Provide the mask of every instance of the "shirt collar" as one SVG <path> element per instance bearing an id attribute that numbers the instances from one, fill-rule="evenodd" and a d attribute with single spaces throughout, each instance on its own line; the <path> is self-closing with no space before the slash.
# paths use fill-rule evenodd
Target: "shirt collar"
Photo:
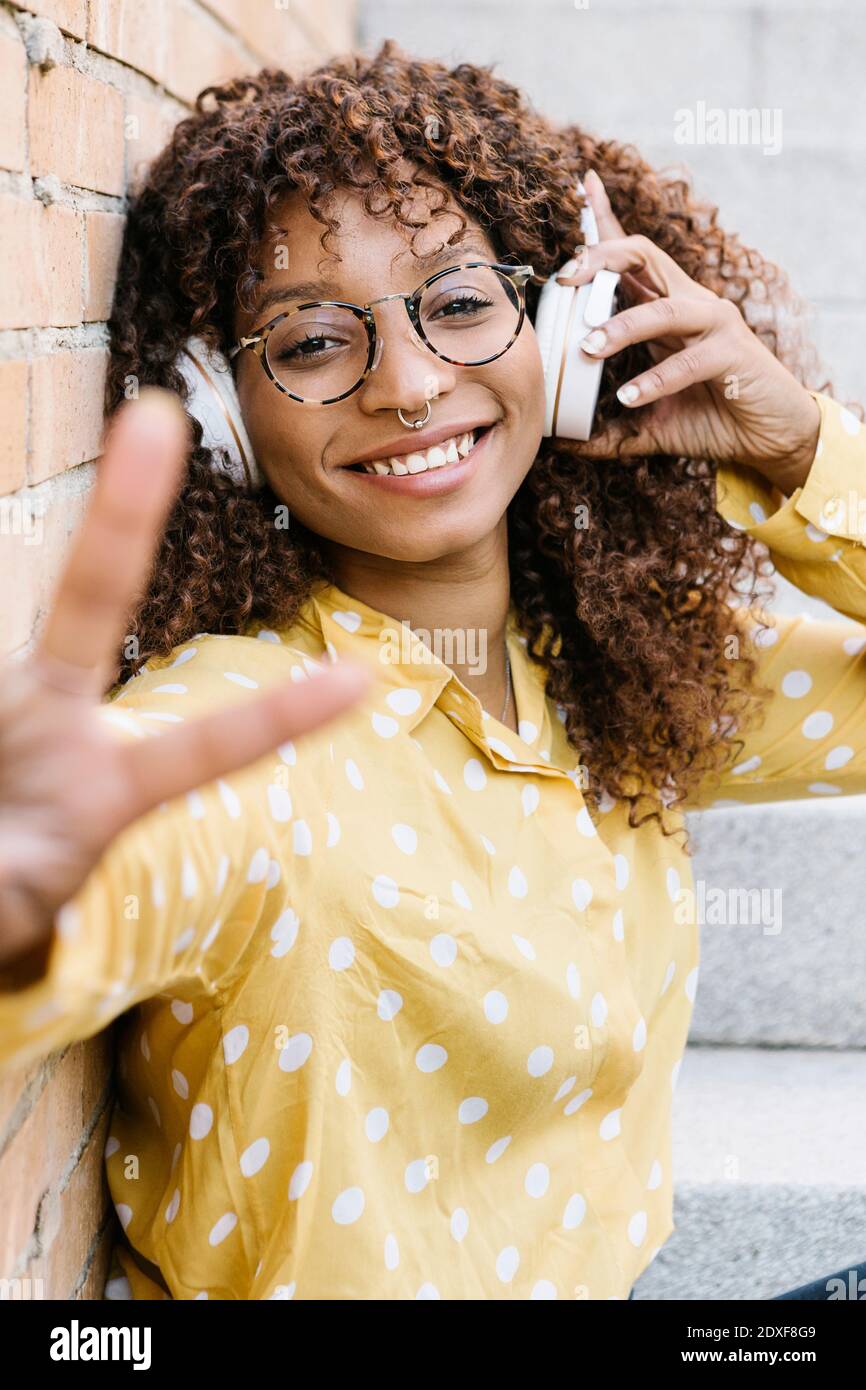
<path id="1" fill-rule="evenodd" d="M 296 619 L 318 635 L 332 659 L 347 657 L 367 666 L 373 676 L 372 704 L 378 733 L 413 732 L 435 704 L 496 768 L 572 776 L 575 769 L 574 750 L 568 745 L 551 701 L 545 695 L 546 672 L 527 654 L 525 637 L 518 631 L 516 606 L 510 603 L 506 621 L 506 638 L 520 730 L 520 737 L 491 714 L 486 716 L 476 695 L 445 662 L 449 652 L 447 631 L 430 647 L 405 623 L 368 605 L 329 582 L 319 580 Z M 550 630 L 546 626 L 543 639 L 546 646 Z"/>

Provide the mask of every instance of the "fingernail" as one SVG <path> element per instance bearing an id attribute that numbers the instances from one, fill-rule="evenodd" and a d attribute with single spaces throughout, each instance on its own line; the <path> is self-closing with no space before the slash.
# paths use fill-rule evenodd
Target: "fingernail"
<path id="1" fill-rule="evenodd" d="M 580 345 L 585 352 L 594 353 L 603 350 L 607 343 L 607 338 L 605 332 L 599 328 L 595 328 L 581 341 Z"/>
<path id="2" fill-rule="evenodd" d="M 627 405 L 631 404 L 636 400 L 640 393 L 638 385 L 631 383 L 618 389 L 616 394 L 621 403 Z"/>

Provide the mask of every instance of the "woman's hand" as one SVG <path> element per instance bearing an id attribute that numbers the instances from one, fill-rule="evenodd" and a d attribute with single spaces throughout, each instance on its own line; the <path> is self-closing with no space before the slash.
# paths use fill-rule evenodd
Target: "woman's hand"
<path id="1" fill-rule="evenodd" d="M 559 279 L 560 284 L 584 284 L 602 267 L 621 273 L 620 286 L 632 303 L 601 326 L 600 346 L 589 355 L 608 358 L 631 343 L 648 342 L 655 366 L 626 382 L 617 394 L 626 407 L 639 410 L 641 433 L 631 438 L 617 422 L 581 446 L 581 451 L 598 458 L 660 453 L 749 464 L 787 494 L 804 483 L 817 445 L 820 422 L 819 406 L 800 383 L 755 336 L 732 301 L 725 300 L 689 277 L 673 259 L 643 235 L 627 236 L 613 212 L 601 178 L 591 170 L 583 181 L 598 221 L 599 245 L 582 248 L 580 273 Z"/>
<path id="2" fill-rule="evenodd" d="M 116 655 L 180 480 L 189 444 L 187 420 L 175 396 L 158 388 L 146 388 L 139 401 L 123 404 L 112 424 L 87 513 L 73 545 L 49 615 L 32 656 L 23 662 L 7 658 L 0 669 L 0 966 L 47 948 L 55 912 L 74 895 L 113 837 L 129 823 L 163 801 L 248 764 L 285 741 L 318 726 L 355 702 L 369 684 L 367 671 L 343 661 L 300 683 L 289 681 L 246 705 L 243 720 L 230 707 L 163 735 L 121 742 L 95 713 L 116 664 Z"/>

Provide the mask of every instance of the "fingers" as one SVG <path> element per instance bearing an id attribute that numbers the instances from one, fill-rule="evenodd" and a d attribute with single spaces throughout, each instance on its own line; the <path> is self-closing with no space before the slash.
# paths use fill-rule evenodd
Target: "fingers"
<path id="1" fill-rule="evenodd" d="M 673 354 L 619 388 L 616 395 L 622 404 L 632 408 L 642 406 L 682 391 L 695 384 L 717 378 L 729 370 L 733 359 L 728 348 L 714 336 Z"/>
<path id="2" fill-rule="evenodd" d="M 126 765 L 131 795 L 130 820 L 161 802 L 249 764 L 286 741 L 295 738 L 323 724 L 358 701 L 370 685 L 370 676 L 365 668 L 353 662 L 341 661 L 324 668 L 305 681 L 287 683 L 242 706 L 235 705 L 201 718 L 178 731 L 124 745 L 119 752 Z"/>
<path id="3" fill-rule="evenodd" d="M 731 303 L 712 296 L 708 300 L 685 298 L 659 298 L 651 302 L 630 307 L 614 315 L 605 323 L 592 330 L 580 343 L 581 349 L 592 357 L 607 357 L 634 343 L 645 341 L 683 340 L 690 336 L 706 334 L 728 325 Z"/>
<path id="4" fill-rule="evenodd" d="M 600 241 L 624 237 L 625 231 L 613 211 L 602 179 L 594 169 L 589 169 L 582 180 L 594 212 Z"/>
<path id="5" fill-rule="evenodd" d="M 642 283 L 633 275 L 629 273 L 623 273 L 620 278 L 620 292 L 623 300 L 638 303 L 655 301 L 660 297 L 658 293 Z"/>
<path id="6" fill-rule="evenodd" d="M 164 522 L 178 487 L 189 444 L 188 422 L 178 398 L 161 388 L 144 387 L 139 400 L 124 403 L 113 419 L 84 521 L 75 536 L 50 611 L 34 653 L 34 668 L 47 683 L 67 691 L 99 696 L 105 671 L 111 667 L 131 608 L 146 579 Z"/>
<path id="7" fill-rule="evenodd" d="M 608 269 L 621 273 L 634 272 L 643 286 L 667 297 L 676 292 L 693 294 L 697 297 L 713 297 L 712 292 L 691 279 L 672 258 L 648 238 L 640 234 L 601 241 L 596 245 L 581 248 L 580 266 L 572 275 L 557 277 L 559 283 L 573 285 L 587 283 L 599 270 Z"/>
<path id="8" fill-rule="evenodd" d="M 13 877 L 14 869 L 10 866 L 0 866 L 0 920 L 4 926 L 0 938 L 0 971 L 15 963 L 15 988 L 27 982 L 24 976 L 26 967 L 34 967 L 36 974 L 44 966 L 45 956 L 50 945 L 52 916 L 37 903 L 32 893 Z M 7 982 L 0 978 L 0 988 L 7 988 Z"/>

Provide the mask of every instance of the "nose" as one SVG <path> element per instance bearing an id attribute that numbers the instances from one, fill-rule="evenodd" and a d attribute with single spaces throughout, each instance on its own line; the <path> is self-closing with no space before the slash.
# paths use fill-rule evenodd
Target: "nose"
<path id="1" fill-rule="evenodd" d="M 376 312 L 376 348 L 370 372 L 358 394 L 359 408 L 370 414 L 401 408 L 407 416 L 424 412 L 427 402 L 452 390 L 456 379 L 456 369 L 435 355 L 419 337 L 407 315 L 404 303 L 394 300 L 384 311 L 378 300 Z"/>

